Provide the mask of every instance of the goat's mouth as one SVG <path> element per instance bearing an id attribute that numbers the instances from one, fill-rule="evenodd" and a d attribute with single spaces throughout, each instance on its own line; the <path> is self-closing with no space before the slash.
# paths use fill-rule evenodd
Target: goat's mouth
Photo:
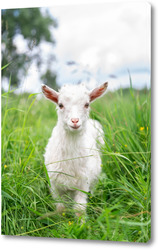
<path id="1" fill-rule="evenodd" d="M 74 126 L 70 126 L 71 128 L 76 130 L 80 128 L 80 125 L 76 125 Z"/>

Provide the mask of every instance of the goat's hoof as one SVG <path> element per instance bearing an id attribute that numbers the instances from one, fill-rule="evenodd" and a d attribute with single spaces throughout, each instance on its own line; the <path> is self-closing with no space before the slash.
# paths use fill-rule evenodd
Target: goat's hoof
<path id="1" fill-rule="evenodd" d="M 62 204 L 58 204 L 56 208 L 56 211 L 61 214 L 65 211 L 65 206 Z"/>
<path id="2" fill-rule="evenodd" d="M 85 213 L 81 212 L 77 212 L 75 213 L 77 217 L 80 217 Z"/>
<path id="3" fill-rule="evenodd" d="M 84 224 L 86 220 L 85 215 L 85 213 L 83 212 L 77 212 L 75 213 L 78 218 L 78 222 L 80 225 Z"/>

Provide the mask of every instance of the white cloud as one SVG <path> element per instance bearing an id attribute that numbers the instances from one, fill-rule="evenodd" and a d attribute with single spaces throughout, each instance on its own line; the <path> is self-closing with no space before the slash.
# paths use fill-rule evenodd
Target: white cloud
<path id="1" fill-rule="evenodd" d="M 28 50 L 27 41 L 22 38 L 24 37 L 20 34 L 18 34 L 14 37 L 13 42 L 13 43 L 16 47 L 17 53 L 21 54 L 22 53 L 26 53 Z"/>
<path id="2" fill-rule="evenodd" d="M 66 62 L 64 61 L 73 60 L 81 64 L 79 65 L 90 71 L 93 76 L 99 78 L 98 72 L 101 72 L 100 77 L 104 74 L 106 76 L 110 74 L 124 70 L 132 68 L 132 69 L 136 66 L 140 68 L 145 67 L 150 68 L 150 6 L 146 3 L 107 3 L 105 4 L 93 4 L 89 5 L 67 6 L 54 7 L 50 9 L 51 13 L 59 20 L 59 26 L 55 33 L 57 44 L 55 51 L 56 53 L 58 62 L 62 65 Z M 75 76 L 70 75 L 67 80 L 71 81 Z M 63 77 L 60 77 L 60 72 L 58 72 L 60 81 Z"/>
<path id="3" fill-rule="evenodd" d="M 99 48 L 97 47 L 92 47 L 94 46 L 87 48 L 85 51 L 81 52 L 81 53 L 78 58 L 78 62 L 82 65 L 86 67 L 88 64 L 89 66 L 91 71 L 92 70 L 93 70 L 98 66 L 99 62 Z"/>

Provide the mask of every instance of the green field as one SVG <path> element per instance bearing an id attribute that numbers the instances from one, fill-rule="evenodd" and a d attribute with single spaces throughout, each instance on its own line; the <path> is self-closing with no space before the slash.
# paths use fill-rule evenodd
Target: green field
<path id="1" fill-rule="evenodd" d="M 130 89 L 120 90 L 113 93 L 108 92 L 104 97 L 92 104 L 91 111 L 91 117 L 100 121 L 103 127 L 105 135 L 105 145 L 102 149 L 102 173 L 96 186 L 93 194 L 88 194 L 88 203 L 87 212 L 82 224 L 81 219 L 76 217 L 74 211 L 70 209 L 61 215 L 55 213 L 49 214 L 55 210 L 54 201 L 49 192 L 47 175 L 43 156 L 45 147 L 50 136 L 52 129 L 56 123 L 57 117 L 54 104 L 43 98 L 38 100 L 38 95 L 16 95 L 12 92 L 2 93 L 2 147 L 1 145 L 2 171 L 2 227 L 1 232 L 5 235 L 16 235 L 44 237 L 63 238 L 84 239 L 135 242 L 147 242 L 150 238 L 151 220 L 150 222 L 151 190 L 150 182 L 151 154 L 150 113 L 151 109 L 150 102 L 151 96 L 151 92 L 147 90 L 136 91 L 131 88 Z"/>

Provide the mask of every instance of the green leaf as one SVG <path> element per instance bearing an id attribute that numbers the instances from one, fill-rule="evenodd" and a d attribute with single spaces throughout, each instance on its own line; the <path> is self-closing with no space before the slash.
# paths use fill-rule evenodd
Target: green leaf
<path id="1" fill-rule="evenodd" d="M 9 63 L 1 67 L 1 71 L 2 70 L 9 66 L 12 62 Z"/>
<path id="2" fill-rule="evenodd" d="M 15 199 L 14 199 L 6 192 L 2 190 L 1 192 L 2 196 L 2 197 L 15 201 Z"/>

